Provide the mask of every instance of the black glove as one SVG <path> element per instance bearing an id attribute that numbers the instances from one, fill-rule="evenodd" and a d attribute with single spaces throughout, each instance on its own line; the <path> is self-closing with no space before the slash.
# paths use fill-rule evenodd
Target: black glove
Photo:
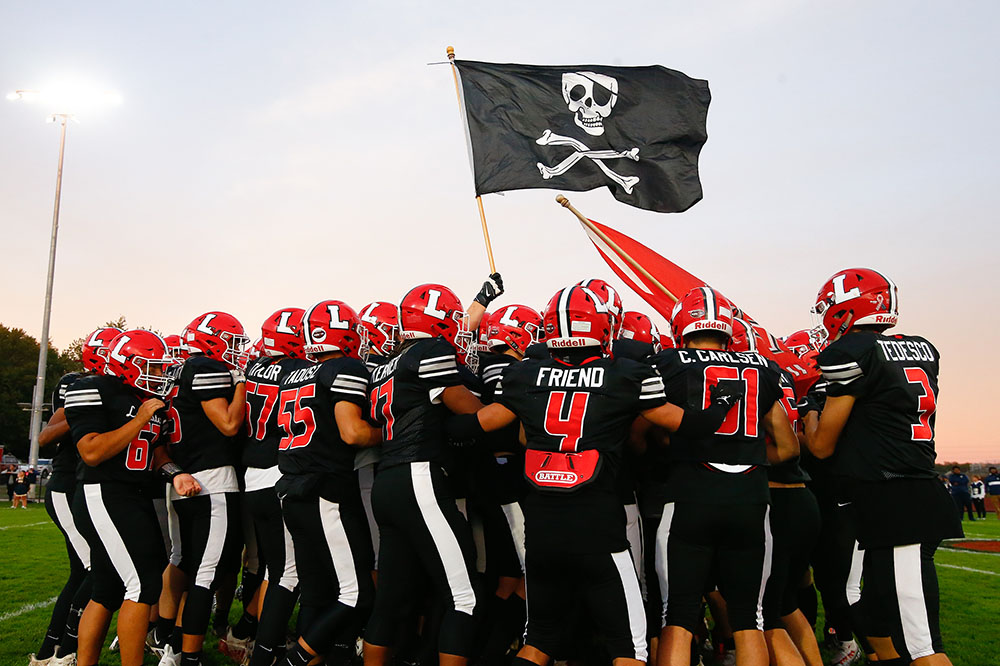
<path id="1" fill-rule="evenodd" d="M 724 380 L 717 383 L 710 391 L 710 407 L 701 410 L 686 408 L 680 425 L 676 432 L 684 436 L 693 437 L 699 437 L 713 433 L 719 429 L 729 412 L 745 395 L 745 382 L 741 380 Z"/>
<path id="2" fill-rule="evenodd" d="M 822 412 L 825 402 L 825 393 L 821 393 L 813 391 L 807 394 L 796 406 L 799 413 L 800 418 L 804 418 L 806 414 L 812 411 Z"/>
<path id="3" fill-rule="evenodd" d="M 497 272 L 490 275 L 488 279 L 483 284 L 481 289 L 474 300 L 487 308 L 491 302 L 504 293 L 503 283 L 501 275 Z"/>

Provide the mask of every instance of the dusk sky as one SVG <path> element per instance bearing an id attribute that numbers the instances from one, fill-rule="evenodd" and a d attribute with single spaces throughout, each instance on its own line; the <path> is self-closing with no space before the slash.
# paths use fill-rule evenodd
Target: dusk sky
<path id="1" fill-rule="evenodd" d="M 0 92 L 80 81 L 120 92 L 124 103 L 110 109 L 80 109 L 68 133 L 51 339 L 60 348 L 112 317 L 174 333 L 207 309 L 230 311 L 257 337 L 261 320 L 276 309 L 336 297 L 359 308 L 373 299 L 396 301 L 414 284 L 431 281 L 451 285 L 468 305 L 488 271 L 451 71 L 441 64 L 448 44 L 464 59 L 539 64 L 663 65 L 709 81 L 713 97 L 700 165 L 705 199 L 683 214 L 656 214 L 620 204 L 605 189 L 567 195 L 581 212 L 632 236 L 709 282 L 780 335 L 813 325 L 809 309 L 821 284 L 841 267 L 868 266 L 890 275 L 900 288 L 900 331 L 928 337 L 942 353 L 937 442 L 939 460 L 1000 460 L 1000 434 L 991 417 L 1000 362 L 992 347 L 1000 327 L 996 293 L 1000 92 L 999 4 L 991 2 L 803 1 L 658 2 L 493 3 L 189 2 L 3 3 L 0 7 Z M 61 108 L 0 100 L 0 323 L 40 334 L 59 132 L 43 118 Z M 558 189 L 484 196 L 497 265 L 508 289 L 499 304 L 523 302 L 540 310 L 555 289 L 589 276 L 617 282 L 573 217 L 553 201 Z M 638 296 L 625 292 L 626 307 L 652 312 Z"/>

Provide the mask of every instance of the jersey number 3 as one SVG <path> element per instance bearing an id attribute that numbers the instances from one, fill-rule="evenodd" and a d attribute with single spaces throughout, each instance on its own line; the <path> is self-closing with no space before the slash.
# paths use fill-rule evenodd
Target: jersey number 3
<path id="1" fill-rule="evenodd" d="M 933 430 L 930 424 L 930 419 L 936 409 L 936 398 L 931 387 L 929 379 L 925 370 L 919 367 L 905 367 L 904 371 L 907 382 L 918 385 L 922 391 L 917 400 L 918 423 L 911 424 L 911 436 L 914 441 L 929 441 L 933 439 Z"/>

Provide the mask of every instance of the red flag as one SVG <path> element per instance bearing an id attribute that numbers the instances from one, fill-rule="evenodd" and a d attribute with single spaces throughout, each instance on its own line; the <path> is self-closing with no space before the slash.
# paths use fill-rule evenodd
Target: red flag
<path id="1" fill-rule="evenodd" d="M 581 221 L 587 234 L 597 250 L 617 276 L 648 303 L 669 322 L 674 303 L 695 287 L 709 286 L 708 284 L 634 239 L 601 223 L 588 219 L 589 225 L 584 223 L 581 215 Z M 764 331 L 764 336 L 771 339 L 772 343 L 759 345 L 759 350 L 762 355 L 777 362 L 792 375 L 795 381 L 797 394 L 803 395 L 819 376 L 816 369 L 805 364 L 778 341 Z"/>

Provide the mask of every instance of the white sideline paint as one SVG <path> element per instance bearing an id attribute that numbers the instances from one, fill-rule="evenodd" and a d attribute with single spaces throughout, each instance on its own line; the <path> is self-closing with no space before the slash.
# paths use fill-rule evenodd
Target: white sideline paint
<path id="1" fill-rule="evenodd" d="M 57 597 L 53 597 L 47 600 L 27 604 L 16 610 L 0 615 L 0 623 L 32 611 L 50 606 L 55 604 Z"/>
<path id="2" fill-rule="evenodd" d="M 998 576 L 1000 576 L 1000 572 L 995 572 L 977 569 L 956 565 L 947 564 L 943 563 L 936 563 L 936 567 L 942 567 L 984 574 Z M 0 618 L 1 621 L 4 618 Z"/>
<path id="3" fill-rule="evenodd" d="M 28 524 L 14 525 L 4 526 L 0 526 L 0 530 L 5 530 L 15 528 L 33 527 L 38 526 L 52 524 L 51 521 L 46 521 L 44 522 L 40 522 Z"/>

